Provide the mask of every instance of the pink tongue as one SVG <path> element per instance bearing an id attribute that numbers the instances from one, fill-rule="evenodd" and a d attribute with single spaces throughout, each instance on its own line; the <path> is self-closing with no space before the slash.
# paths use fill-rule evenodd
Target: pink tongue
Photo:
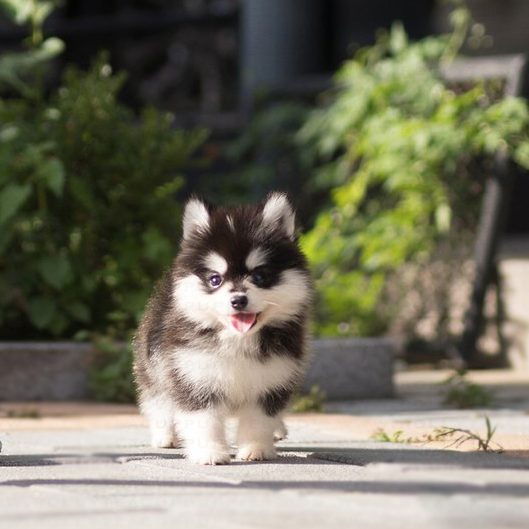
<path id="1" fill-rule="evenodd" d="M 256 313 L 237 313 L 230 316 L 230 320 L 233 327 L 238 331 L 242 333 L 245 333 L 252 327 L 256 320 Z"/>

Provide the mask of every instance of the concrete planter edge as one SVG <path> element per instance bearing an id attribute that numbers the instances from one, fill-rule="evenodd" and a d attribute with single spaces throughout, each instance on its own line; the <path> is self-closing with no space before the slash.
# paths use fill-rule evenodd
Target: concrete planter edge
<path id="1" fill-rule="evenodd" d="M 394 396 L 394 361 L 402 346 L 401 340 L 383 335 L 382 337 L 354 338 L 330 338 L 314 339 L 312 343 L 313 355 L 304 384 L 304 388 L 307 392 L 313 385 L 317 385 L 325 392 L 327 399 L 331 400 L 389 398 Z"/>
<path id="2" fill-rule="evenodd" d="M 0 401 L 80 400 L 89 398 L 88 372 L 96 351 L 91 343 L 64 342 L 0 342 Z M 336 338 L 314 339 L 311 344 L 312 354 L 303 388 L 307 391 L 314 385 L 318 385 L 325 393 L 328 400 L 384 398 L 393 396 L 393 363 L 400 346 L 396 339 L 385 337 L 370 338 Z"/>

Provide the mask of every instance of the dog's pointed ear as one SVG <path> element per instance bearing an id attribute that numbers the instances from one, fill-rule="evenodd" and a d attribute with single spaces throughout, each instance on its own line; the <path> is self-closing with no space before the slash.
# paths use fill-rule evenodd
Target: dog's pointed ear
<path id="1" fill-rule="evenodd" d="M 270 228 L 275 230 L 279 230 L 290 239 L 294 240 L 296 235 L 295 218 L 295 213 L 285 193 L 273 192 L 268 195 L 264 203 L 262 212 L 263 224 L 266 228 Z"/>
<path id="2" fill-rule="evenodd" d="M 186 204 L 183 217 L 183 240 L 189 240 L 193 234 L 198 231 L 207 231 L 209 227 L 210 217 L 209 209 L 205 202 L 196 197 L 192 197 Z"/>

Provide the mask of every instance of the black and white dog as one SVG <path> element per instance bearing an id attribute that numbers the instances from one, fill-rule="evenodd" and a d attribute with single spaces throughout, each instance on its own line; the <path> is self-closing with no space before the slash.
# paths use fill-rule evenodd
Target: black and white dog
<path id="1" fill-rule="evenodd" d="M 233 416 L 238 418 L 237 457 L 243 460 L 261 460 L 275 457 L 274 436 L 285 435 L 281 415 L 302 376 L 306 362 L 307 323 L 312 297 L 312 287 L 305 259 L 297 244 L 294 211 L 283 193 L 271 193 L 261 205 L 214 208 L 195 198 L 187 203 L 184 214 L 181 249 L 172 266 L 153 294 L 135 340 L 135 373 L 141 409 L 149 421 L 153 447 L 172 447 L 181 441 L 190 460 L 204 464 L 222 464 L 231 461 L 225 430 L 225 418 Z"/>

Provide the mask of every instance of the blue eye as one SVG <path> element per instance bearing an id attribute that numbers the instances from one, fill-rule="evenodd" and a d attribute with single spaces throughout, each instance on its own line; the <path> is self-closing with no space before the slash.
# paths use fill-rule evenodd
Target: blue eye
<path id="1" fill-rule="evenodd" d="M 209 275 L 208 282 L 210 285 L 211 286 L 215 288 L 219 287 L 222 283 L 222 277 L 218 274 L 215 273 L 210 276 Z"/>

